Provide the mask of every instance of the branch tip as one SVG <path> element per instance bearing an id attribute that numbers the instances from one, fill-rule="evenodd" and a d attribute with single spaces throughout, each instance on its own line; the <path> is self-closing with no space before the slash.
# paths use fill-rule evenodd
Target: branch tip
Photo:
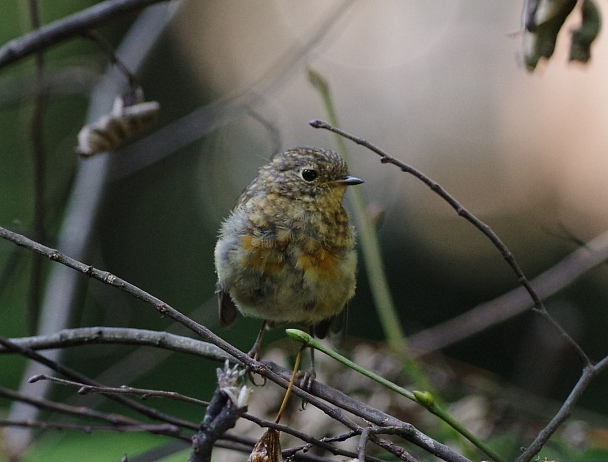
<path id="1" fill-rule="evenodd" d="M 44 380 L 45 378 L 46 377 L 42 374 L 38 374 L 31 377 L 26 381 L 29 383 L 35 383 L 41 380 Z"/>
<path id="2" fill-rule="evenodd" d="M 309 125 L 314 128 L 323 128 L 327 126 L 328 125 L 324 122 L 318 119 L 314 119 L 309 122 Z"/>

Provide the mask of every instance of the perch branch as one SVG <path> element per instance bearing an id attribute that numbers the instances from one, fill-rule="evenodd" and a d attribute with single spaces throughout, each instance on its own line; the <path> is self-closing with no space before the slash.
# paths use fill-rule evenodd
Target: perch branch
<path id="1" fill-rule="evenodd" d="M 70 347 L 95 344 L 124 344 L 156 347 L 178 352 L 201 356 L 211 360 L 222 361 L 233 358 L 213 344 L 169 333 L 141 329 L 129 328 L 97 327 L 66 329 L 53 334 L 29 337 L 10 339 L 16 345 L 38 350 Z M 0 345 L 0 354 L 11 352 Z"/>
<path id="2" fill-rule="evenodd" d="M 102 271 L 64 255 L 57 250 L 41 245 L 24 236 L 0 227 L 0 237 L 20 246 L 24 247 L 106 284 L 116 287 L 153 306 L 160 313 L 177 321 L 204 339 L 216 345 L 245 365 L 254 373 L 260 374 L 284 388 L 288 386 L 291 371 L 279 374 L 273 364 L 258 362 L 214 334 L 207 328 L 197 323 L 161 300 L 108 272 Z M 407 440 L 444 460 L 454 462 L 469 462 L 466 458 L 421 432 L 411 425 L 394 418 L 347 396 L 334 389 L 325 386 L 325 399 L 335 405 L 338 400 L 356 414 L 377 425 L 385 426 L 392 422 L 396 426 L 404 426 Z M 293 393 L 353 430 L 361 430 L 360 426 L 344 415 L 341 410 L 327 404 L 301 388 L 293 387 Z M 30 350 L 22 349 L 5 341 L 0 343 L 18 351 L 25 350 L 23 354 L 37 358 L 41 356 Z M 319 396 L 324 387 L 315 382 L 311 387 Z M 406 460 L 404 454 L 395 454 Z M 123 397 L 108 395 L 115 399 Z M 188 422 L 187 428 L 192 428 Z"/>

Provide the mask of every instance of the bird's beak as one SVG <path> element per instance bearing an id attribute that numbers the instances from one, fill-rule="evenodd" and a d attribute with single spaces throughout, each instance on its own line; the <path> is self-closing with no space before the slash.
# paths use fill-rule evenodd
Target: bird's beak
<path id="1" fill-rule="evenodd" d="M 338 179 L 336 182 L 340 184 L 349 186 L 352 185 L 356 185 L 364 183 L 364 181 L 356 177 L 350 176 L 345 176 L 345 177 Z"/>

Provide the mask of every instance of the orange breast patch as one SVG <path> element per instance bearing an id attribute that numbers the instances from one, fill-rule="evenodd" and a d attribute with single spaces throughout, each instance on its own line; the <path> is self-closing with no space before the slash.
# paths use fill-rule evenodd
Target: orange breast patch
<path id="1" fill-rule="evenodd" d="M 283 253 L 277 248 L 273 246 L 272 242 L 250 235 L 241 236 L 241 241 L 243 252 L 241 263 L 245 268 L 252 269 L 265 273 L 277 273 L 283 268 L 284 258 Z"/>
<path id="2" fill-rule="evenodd" d="M 298 257 L 297 262 L 298 266 L 302 268 L 306 272 L 308 276 L 318 280 L 323 279 L 338 279 L 338 260 L 337 256 L 320 247 L 317 251 L 304 253 Z"/>

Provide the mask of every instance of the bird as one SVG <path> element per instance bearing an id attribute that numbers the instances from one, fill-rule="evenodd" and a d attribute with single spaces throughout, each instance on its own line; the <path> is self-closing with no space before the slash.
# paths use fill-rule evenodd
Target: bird
<path id="1" fill-rule="evenodd" d="M 257 359 L 264 329 L 290 323 L 306 326 L 318 338 L 324 338 L 330 329 L 339 331 L 345 308 L 355 293 L 357 260 L 354 229 L 342 204 L 343 197 L 348 186 L 362 184 L 363 180 L 350 175 L 346 162 L 338 153 L 332 150 L 312 147 L 297 147 L 274 155 L 268 163 L 260 168 L 257 176 L 242 193 L 235 207 L 221 226 L 214 254 L 217 277 L 216 291 L 221 325 L 226 328 L 234 323 L 239 313 L 264 320 L 258 339 L 249 354 Z"/>

